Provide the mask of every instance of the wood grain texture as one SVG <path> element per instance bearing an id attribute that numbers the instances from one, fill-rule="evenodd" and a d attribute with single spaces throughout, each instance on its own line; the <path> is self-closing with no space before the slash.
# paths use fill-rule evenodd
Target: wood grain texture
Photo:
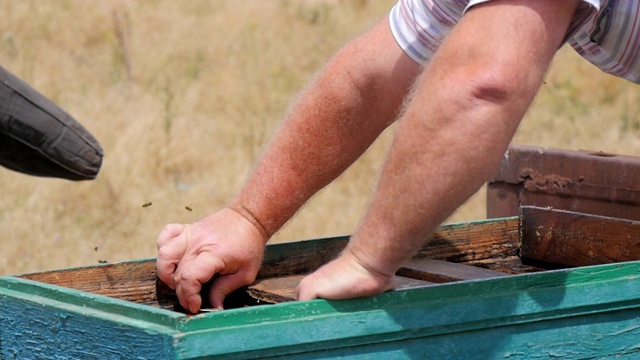
<path id="1" fill-rule="evenodd" d="M 578 151 L 518 145 L 511 145 L 504 155 L 499 168 L 488 182 L 487 191 L 487 218 L 517 216 L 519 206 L 551 207 L 559 209 L 640 221 L 640 183 L 637 178 L 640 168 L 640 157 L 628 156 L 598 152 Z"/>
<path id="2" fill-rule="evenodd" d="M 272 304 L 296 300 L 296 288 L 305 275 L 291 275 L 287 276 L 277 277 L 262 279 L 258 280 L 247 288 L 247 292 L 250 296 L 259 301 Z M 435 285 L 435 283 L 426 281 L 414 277 L 394 276 L 394 290 L 402 290 L 413 289 L 426 286 Z"/>
<path id="3" fill-rule="evenodd" d="M 157 279 L 155 267 L 155 259 L 142 259 L 112 264 L 102 264 L 79 268 L 74 268 L 19 275 L 19 277 L 45 283 L 166 309 L 179 309 L 177 298 L 174 291 Z M 440 226 L 416 255 L 416 259 L 427 257 L 438 259 L 499 268 L 518 272 L 519 260 L 517 256 L 518 234 L 518 217 L 503 219 L 496 219 Z M 258 274 L 258 280 L 291 276 L 309 273 L 339 255 L 347 244 L 349 237 L 344 236 L 267 245 L 264 262 Z M 257 299 L 263 297 L 262 301 L 267 301 L 267 295 L 254 288 L 253 296 Z M 280 300 L 290 299 L 290 294 Z M 243 304 L 232 304 L 233 308 Z"/>
<path id="4" fill-rule="evenodd" d="M 175 292 L 158 280 L 156 272 L 154 259 L 144 259 L 112 264 L 106 264 L 77 268 L 64 269 L 44 272 L 20 275 L 22 278 L 88 292 L 157 307 L 172 308 L 175 302 Z"/>
<path id="5" fill-rule="evenodd" d="M 70 289 L 18 278 L 0 277 L 0 357 L 4 359 L 92 359 L 127 358 L 131 359 L 156 358 L 168 358 L 173 352 L 173 336 L 176 332 L 182 317 L 175 313 L 130 302 Z"/>
<path id="6" fill-rule="evenodd" d="M 294 301 L 296 298 L 296 289 L 299 283 L 305 275 L 290 275 L 288 276 L 276 277 L 257 280 L 256 282 L 248 287 L 247 291 L 249 295 L 258 300 L 268 303 L 277 303 L 289 301 Z"/>
<path id="7" fill-rule="evenodd" d="M 272 305 L 243 306 L 218 312 L 190 315 L 146 305 L 168 296 L 158 285 L 153 258 L 138 261 L 0 278 L 0 358 L 80 359 L 95 358 L 168 359 L 198 359 L 214 357 L 233 359 L 270 358 L 307 359 L 335 358 L 360 359 L 391 357 L 401 359 L 432 358 L 448 360 L 467 358 L 498 359 L 530 359 L 555 357 L 566 359 L 636 359 L 640 353 L 636 340 L 640 334 L 640 261 L 629 262 L 437 284 L 426 284 L 398 276 L 396 280 L 406 289 L 364 298 L 336 301 L 321 300 L 280 302 Z M 467 279 L 500 274 L 468 265 L 500 264 L 515 271 L 518 243 L 518 217 L 442 226 L 416 255 L 414 266 L 452 278 Z M 252 289 L 288 299 L 303 275 L 339 253 L 349 239 L 342 237 L 268 246 L 260 279 Z M 458 260 L 461 264 L 434 262 L 427 257 L 451 261 Z"/>
<path id="8" fill-rule="evenodd" d="M 546 208 L 530 207 L 521 207 L 522 256 L 526 258 L 569 266 L 583 266 L 636 260 L 640 260 L 640 221 L 620 219 Z"/>
<path id="9" fill-rule="evenodd" d="M 547 358 L 580 359 L 634 359 L 640 354 L 636 345 L 640 330 L 640 261 L 443 284 L 404 291 L 392 291 L 372 297 L 339 301 L 316 300 L 250 307 L 192 316 L 17 278 L 0 277 L 0 358 L 77 359 L 100 358 L 163 359 L 195 359 L 213 357 L 232 359 L 272 358 L 316 359 L 337 357 L 350 359 L 383 358 L 413 359 L 420 358 L 454 359 L 469 358 L 494 359 L 539 359 Z"/>
<path id="10" fill-rule="evenodd" d="M 483 279 L 507 276 L 507 274 L 502 272 L 486 269 L 480 267 L 430 259 L 414 259 L 402 267 L 396 274 L 407 277 L 435 283 L 441 283 L 457 281 Z"/>
<path id="11" fill-rule="evenodd" d="M 518 257 L 519 237 L 519 221 L 517 217 L 486 220 L 445 225 L 438 228 L 431 238 L 427 240 L 416 256 L 417 259 L 423 257 L 460 263 L 470 263 L 487 262 L 503 260 L 513 260 Z"/>

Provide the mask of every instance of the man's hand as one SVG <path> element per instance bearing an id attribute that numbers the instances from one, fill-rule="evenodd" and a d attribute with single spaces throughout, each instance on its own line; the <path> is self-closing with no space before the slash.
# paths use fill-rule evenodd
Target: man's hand
<path id="1" fill-rule="evenodd" d="M 193 313 L 197 313 L 202 303 L 200 292 L 203 284 L 209 281 L 216 275 L 209 294 L 209 300 L 214 308 L 222 308 L 224 299 L 231 292 L 254 281 L 262 261 L 265 244 L 268 239 L 247 219 L 232 209 L 226 208 L 190 224 L 168 224 L 159 235 L 157 240 L 158 254 L 156 267 L 159 278 L 173 289 L 175 289 L 181 305 Z"/>
<path id="2" fill-rule="evenodd" d="M 370 296 L 378 294 L 391 289 L 393 285 L 393 274 L 391 276 L 376 272 L 363 266 L 353 254 L 346 250 L 340 257 L 325 265 L 313 273 L 303 279 L 298 286 L 297 291 L 297 300 L 307 300 L 316 298 L 333 299 L 345 299 Z"/>

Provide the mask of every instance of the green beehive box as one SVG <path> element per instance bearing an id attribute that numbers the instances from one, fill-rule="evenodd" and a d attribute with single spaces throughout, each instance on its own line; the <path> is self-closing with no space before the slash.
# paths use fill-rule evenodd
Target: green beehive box
<path id="1" fill-rule="evenodd" d="M 157 281 L 153 259 L 12 276 L 0 277 L 0 359 L 197 359 L 204 358 L 257 359 L 270 358 L 305 359 L 345 358 L 376 359 L 639 359 L 640 313 L 640 262 L 629 260 L 638 255 L 638 222 L 528 207 L 517 217 L 441 226 L 411 262 L 397 273 L 398 289 L 372 297 L 340 301 L 318 300 L 299 302 L 290 298 L 300 277 L 337 255 L 349 239 L 345 237 L 269 245 L 257 283 L 232 295 L 225 311 L 189 315 L 179 310 L 174 293 Z M 607 243 L 607 257 L 568 257 L 565 263 L 560 255 Z M 547 261 L 545 253 L 554 253 L 553 262 Z"/>

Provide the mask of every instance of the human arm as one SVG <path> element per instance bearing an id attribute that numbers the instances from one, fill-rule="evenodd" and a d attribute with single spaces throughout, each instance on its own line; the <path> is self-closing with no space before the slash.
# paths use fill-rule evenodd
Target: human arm
<path id="1" fill-rule="evenodd" d="M 157 269 L 160 279 L 175 289 L 182 305 L 194 313 L 201 307 L 200 286 L 218 274 L 212 285 L 209 297 L 213 307 L 221 307 L 225 296 L 232 291 L 253 281 L 259 268 L 265 243 L 315 193 L 334 179 L 364 152 L 384 129 L 393 121 L 406 94 L 420 68 L 398 48 L 390 34 L 387 19 L 346 46 L 338 52 L 294 106 L 242 188 L 226 208 L 189 225 L 174 224 L 166 226 L 158 238 L 158 252 Z"/>
<path id="2" fill-rule="evenodd" d="M 506 0 L 486 3 L 473 7 L 452 31 L 418 80 L 410 102 L 400 119 L 389 154 L 367 212 L 342 255 L 305 278 L 298 287 L 298 298 L 302 300 L 318 297 L 336 299 L 373 295 L 392 288 L 391 279 L 399 267 L 414 254 L 436 227 L 481 186 L 495 170 L 522 118 L 538 90 L 555 52 L 560 46 L 577 5 L 577 1 L 535 0 Z"/>

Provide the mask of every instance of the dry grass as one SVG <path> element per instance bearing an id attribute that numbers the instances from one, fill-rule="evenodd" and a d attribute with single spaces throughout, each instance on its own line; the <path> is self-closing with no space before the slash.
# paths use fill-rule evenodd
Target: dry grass
<path id="1" fill-rule="evenodd" d="M 237 190 L 290 102 L 304 85 L 340 45 L 384 16 L 394 1 L 345 0 L 341 1 L 246 0 L 239 7 L 235 1 L 215 0 L 174 1 L 170 0 L 103 1 L 91 0 L 0 0 L 0 12 L 6 15 L 0 25 L 0 63 L 66 109 L 96 135 L 106 152 L 103 170 L 96 181 L 76 183 L 53 179 L 34 178 L 0 169 L 0 230 L 0 274 L 25 272 L 96 263 L 103 259 L 112 262 L 155 256 L 155 236 L 166 222 L 190 222 L 223 206 L 230 196 Z M 640 155 L 640 116 L 637 87 L 603 74 L 569 51 L 562 50 L 535 103 L 516 136 L 515 142 L 573 149 L 585 149 Z M 351 233 L 362 213 L 390 139 L 387 132 L 354 167 L 317 196 L 273 240 L 284 241 Z M 484 199 L 482 190 L 454 215 L 450 222 L 484 218 Z M 142 204 L 151 201 L 153 205 L 143 209 Z"/>

